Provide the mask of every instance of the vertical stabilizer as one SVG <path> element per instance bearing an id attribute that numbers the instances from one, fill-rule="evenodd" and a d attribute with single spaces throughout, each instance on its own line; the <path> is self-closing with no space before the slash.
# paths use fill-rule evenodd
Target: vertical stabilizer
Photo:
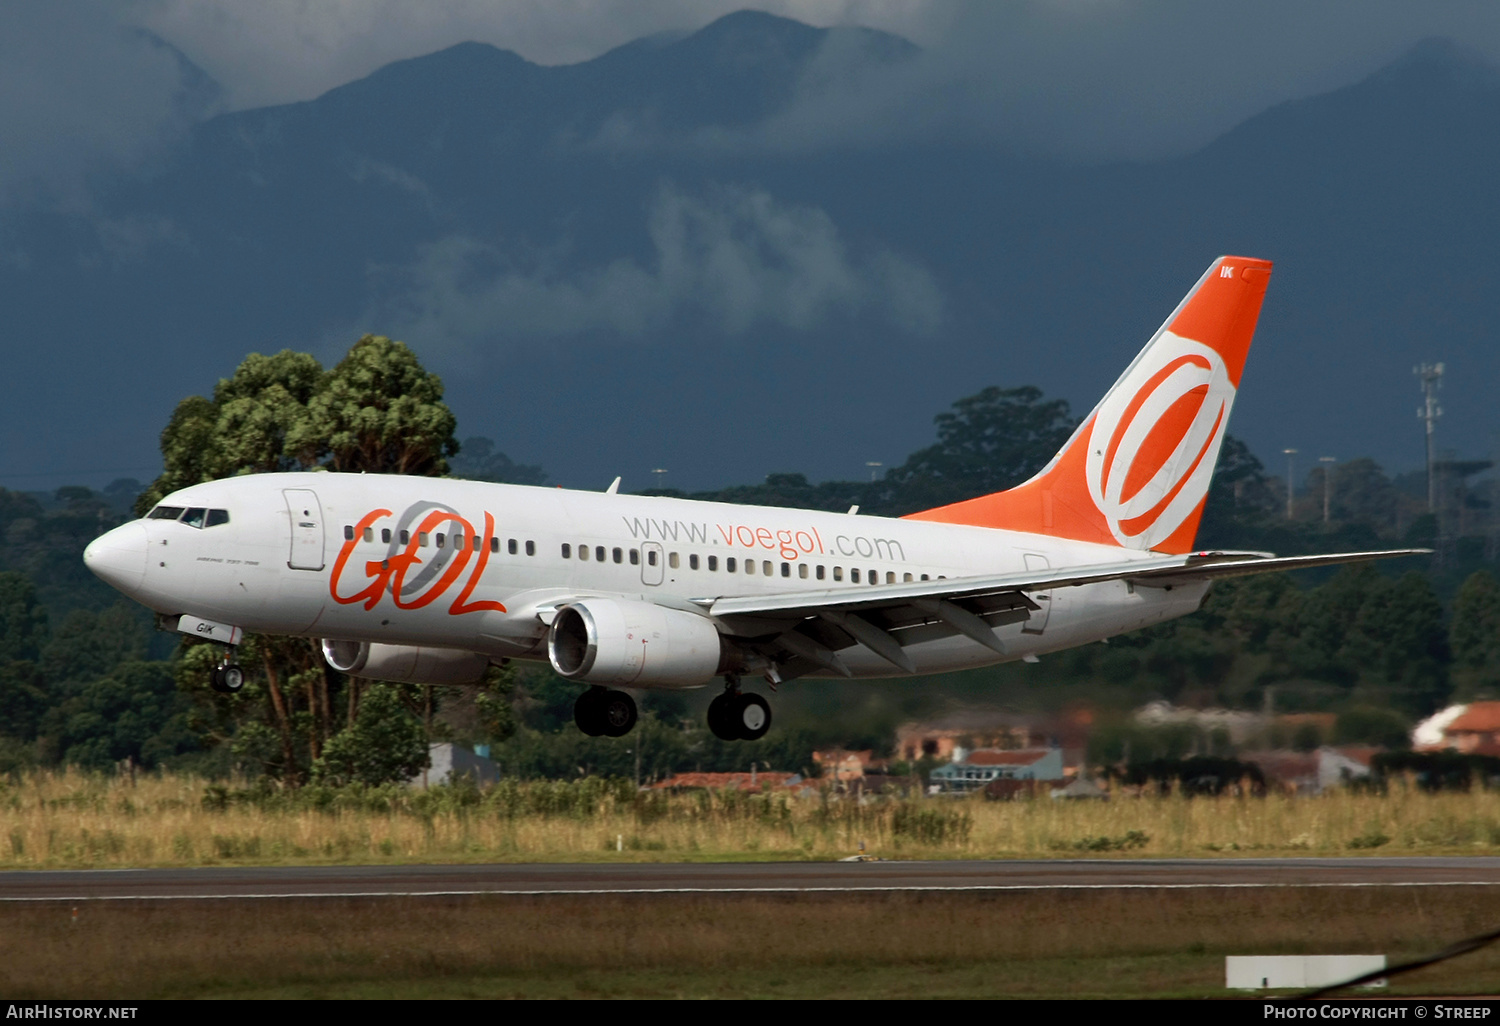
<path id="1" fill-rule="evenodd" d="M 910 519 L 994 527 L 1168 553 L 1190 552 L 1273 265 L 1267 260 L 1227 256 L 1216 260 L 1045 469 L 1017 488 L 910 515 Z"/>

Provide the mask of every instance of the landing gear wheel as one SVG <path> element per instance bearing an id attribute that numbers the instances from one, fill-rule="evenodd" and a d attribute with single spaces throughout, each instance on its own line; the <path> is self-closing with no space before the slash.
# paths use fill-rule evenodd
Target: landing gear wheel
<path id="1" fill-rule="evenodd" d="M 744 693 L 737 696 L 732 708 L 733 726 L 737 729 L 739 738 L 745 740 L 756 740 L 765 735 L 771 723 L 771 710 L 765 699 L 755 693 Z"/>
<path id="2" fill-rule="evenodd" d="M 598 687 L 591 687 L 579 696 L 575 702 L 574 711 L 575 723 L 581 732 L 592 737 L 603 736 L 607 730 L 602 708 L 602 700 L 606 693 L 605 689 Z"/>
<path id="3" fill-rule="evenodd" d="M 726 691 L 711 701 L 707 711 L 707 724 L 710 730 L 717 738 L 727 741 L 739 739 L 740 734 L 733 720 L 733 704 L 738 697 L 738 693 Z"/>
<path id="4" fill-rule="evenodd" d="M 609 690 L 597 699 L 595 708 L 598 713 L 603 735 L 610 737 L 621 737 L 629 733 L 636 724 L 638 716 L 636 704 L 628 693 L 617 690 Z"/>
<path id="5" fill-rule="evenodd" d="M 211 686 L 214 691 L 225 694 L 235 694 L 242 690 L 244 683 L 244 674 L 242 669 L 238 664 L 226 663 L 215 667 L 211 681 Z"/>

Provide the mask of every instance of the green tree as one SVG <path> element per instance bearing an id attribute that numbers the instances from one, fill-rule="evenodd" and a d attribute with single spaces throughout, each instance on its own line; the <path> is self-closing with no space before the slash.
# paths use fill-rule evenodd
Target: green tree
<path id="1" fill-rule="evenodd" d="M 0 662 L 17 661 L 34 661 L 39 657 L 41 645 L 45 641 L 48 619 L 45 609 L 38 604 L 35 586 L 25 574 L 13 571 L 2 571 L 0 575 Z"/>
<path id="2" fill-rule="evenodd" d="M 547 475 L 540 466 L 515 464 L 505 453 L 498 451 L 491 439 L 476 436 L 464 440 L 457 454 L 449 463 L 454 476 L 470 480 L 527 485 L 542 485 L 547 481 Z"/>
<path id="3" fill-rule="evenodd" d="M 1464 580 L 1453 601 L 1449 636 L 1453 659 L 1454 673 L 1459 696 L 1468 699 L 1491 693 L 1500 687 L 1500 586 L 1490 572 L 1481 570 L 1474 573 Z"/>
<path id="4" fill-rule="evenodd" d="M 304 438 L 309 402 L 326 378 L 318 360 L 307 354 L 285 350 L 269 357 L 255 352 L 246 357 L 232 377 L 219 380 L 212 400 L 192 395 L 179 403 L 161 436 L 164 471 L 137 499 L 135 508 L 137 515 L 144 515 L 165 495 L 189 485 L 243 474 L 308 468 L 313 463 L 287 441 Z"/>
<path id="5" fill-rule="evenodd" d="M 78 695 L 64 702 L 55 713 L 60 717 L 64 760 L 90 769 L 106 770 L 127 757 L 146 767 L 158 765 L 164 758 L 196 749 L 199 741 L 187 722 L 191 702 L 175 689 L 171 665 L 164 662 L 128 662 L 115 667 L 112 673 L 86 685 Z"/>
<path id="6" fill-rule="evenodd" d="M 360 339 L 307 403 L 307 416 L 289 436 L 288 444 L 306 465 L 317 463 L 337 471 L 441 476 L 449 471 L 446 458 L 460 451 L 454 435 L 457 420 L 442 399 L 443 387 L 439 377 L 424 370 L 412 352 L 403 344 L 384 337 L 367 335 Z"/>
<path id="7" fill-rule="evenodd" d="M 313 781 L 335 785 L 358 783 L 373 786 L 410 779 L 429 764 L 427 739 L 421 723 L 407 711 L 394 685 L 368 687 L 362 694 L 356 720 L 329 740 L 321 757 L 312 766 Z"/>
<path id="8" fill-rule="evenodd" d="M 993 386 L 954 403 L 952 411 L 936 416 L 938 443 L 913 453 L 902 465 L 887 472 L 878 495 L 879 511 L 899 514 L 954 502 L 1014 487 L 1039 472 L 1063 446 L 1077 425 L 1065 400 L 1045 400 L 1041 391 L 1031 385 L 1006 390 Z"/>

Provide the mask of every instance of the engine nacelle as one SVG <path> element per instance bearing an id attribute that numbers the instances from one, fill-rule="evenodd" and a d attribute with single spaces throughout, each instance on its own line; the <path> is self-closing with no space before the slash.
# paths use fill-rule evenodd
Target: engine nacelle
<path id="1" fill-rule="evenodd" d="M 677 687 L 703 685 L 719 672 L 724 645 L 713 622 L 702 616 L 641 601 L 594 598 L 559 607 L 548 634 L 548 654 L 553 669 L 563 677 L 588 683 L 645 687 Z"/>
<path id="2" fill-rule="evenodd" d="M 332 668 L 341 672 L 362 677 L 395 682 L 426 684 L 475 684 L 484 676 L 489 664 L 489 657 L 483 654 L 440 648 L 333 640 L 326 639 L 321 642 L 324 658 Z"/>

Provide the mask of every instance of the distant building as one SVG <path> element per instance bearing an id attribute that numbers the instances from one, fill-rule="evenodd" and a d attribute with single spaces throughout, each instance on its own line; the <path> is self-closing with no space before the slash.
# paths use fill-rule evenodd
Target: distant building
<path id="1" fill-rule="evenodd" d="M 1240 756 L 1241 760 L 1256 765 L 1265 777 L 1267 784 L 1287 792 L 1299 794 L 1318 794 L 1370 775 L 1372 758 L 1380 749 L 1362 746 L 1346 746 L 1337 748 L 1325 746 L 1311 752 L 1280 750 L 1245 753 Z"/>
<path id="2" fill-rule="evenodd" d="M 1468 704 L 1459 715 L 1452 719 L 1443 729 L 1444 742 L 1443 747 L 1451 748 L 1465 754 L 1500 755 L 1500 701 L 1482 701 Z"/>
<path id="3" fill-rule="evenodd" d="M 895 758 L 913 762 L 926 758 L 941 761 L 951 761 L 957 749 L 985 749 L 1018 750 L 1041 748 L 1061 748 L 1066 766 L 1075 768 L 1082 762 L 1093 720 L 1092 712 L 1086 708 L 1076 708 L 1060 714 L 1031 714 L 981 709 L 959 710 L 933 720 L 905 723 L 896 730 Z"/>
<path id="4" fill-rule="evenodd" d="M 884 768 L 884 760 L 873 759 L 873 750 L 854 751 L 838 749 L 816 751 L 812 753 L 813 762 L 821 767 L 821 774 L 824 779 L 846 782 L 861 779 L 876 770 Z"/>
<path id="5" fill-rule="evenodd" d="M 423 788 L 453 783 L 464 778 L 471 779 L 476 785 L 485 786 L 497 782 L 500 776 L 499 769 L 493 761 L 477 754 L 465 747 L 446 742 L 429 744 L 430 767 L 408 780 L 408 786 Z"/>
<path id="6" fill-rule="evenodd" d="M 983 788 L 993 781 L 1011 780 L 1060 781 L 1064 779 L 1063 753 L 1059 747 L 1009 750 L 997 749 L 981 749 L 970 752 L 958 750 L 955 760 L 929 773 L 929 782 L 942 792 L 967 792 Z"/>

